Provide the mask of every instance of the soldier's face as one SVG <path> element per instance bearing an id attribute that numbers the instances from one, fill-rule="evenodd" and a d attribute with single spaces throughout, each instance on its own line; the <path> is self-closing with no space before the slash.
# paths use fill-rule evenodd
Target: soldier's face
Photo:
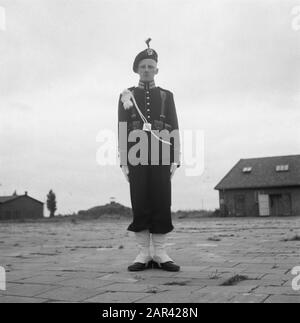
<path id="1" fill-rule="evenodd" d="M 139 62 L 138 69 L 137 71 L 140 76 L 140 80 L 145 82 L 154 80 L 155 75 L 158 73 L 157 62 L 151 59 L 145 59 Z"/>

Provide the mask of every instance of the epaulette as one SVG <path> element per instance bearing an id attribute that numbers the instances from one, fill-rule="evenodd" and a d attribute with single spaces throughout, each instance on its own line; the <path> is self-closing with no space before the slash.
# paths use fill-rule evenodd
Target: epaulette
<path id="1" fill-rule="evenodd" d="M 168 94 L 172 94 L 172 92 L 166 89 L 162 88 L 158 86 L 158 88 L 162 91 L 166 92 Z"/>
<path id="2" fill-rule="evenodd" d="M 129 90 L 131 91 L 135 89 L 137 87 L 133 86 L 126 89 Z M 120 98 L 122 94 L 123 93 L 120 93 Z"/>

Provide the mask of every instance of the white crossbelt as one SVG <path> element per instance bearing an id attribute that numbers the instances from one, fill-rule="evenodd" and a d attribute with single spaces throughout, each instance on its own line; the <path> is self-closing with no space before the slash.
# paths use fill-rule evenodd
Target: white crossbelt
<path id="1" fill-rule="evenodd" d="M 131 92 L 131 97 L 136 108 L 141 118 L 144 123 L 144 125 L 147 124 L 145 125 L 149 124 L 148 122 L 140 110 L 137 104 L 133 94 Z M 153 133 L 151 128 L 147 128 L 149 129 L 146 131 L 150 131 L 154 137 L 158 139 L 158 140 L 171 146 L 172 145 L 171 143 L 166 141 L 159 137 L 154 133 Z"/>

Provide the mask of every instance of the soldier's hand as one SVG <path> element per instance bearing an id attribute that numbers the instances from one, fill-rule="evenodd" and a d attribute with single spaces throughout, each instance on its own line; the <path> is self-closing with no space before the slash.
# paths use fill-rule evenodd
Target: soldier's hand
<path id="1" fill-rule="evenodd" d="M 177 168 L 177 163 L 172 163 L 170 169 L 170 173 L 171 173 L 170 177 L 171 181 L 173 177 Z"/>
<path id="2" fill-rule="evenodd" d="M 125 177 L 128 182 L 129 182 L 129 170 L 128 166 L 125 165 L 121 167 Z"/>

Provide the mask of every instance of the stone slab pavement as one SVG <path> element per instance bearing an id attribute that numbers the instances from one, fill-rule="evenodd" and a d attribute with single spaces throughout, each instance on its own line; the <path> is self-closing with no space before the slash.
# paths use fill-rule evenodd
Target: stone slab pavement
<path id="1" fill-rule="evenodd" d="M 81 221 L 54 220 L 20 223 L 0 222 L 0 266 L 4 268 L 6 273 L 6 290 L 0 290 L 0 303 L 28 302 L 32 303 L 51 302 L 63 302 L 156 303 L 276 303 L 287 302 L 300 303 L 300 290 L 297 291 L 300 281 L 292 272 L 293 267 L 300 266 L 300 241 L 294 239 L 300 232 L 300 217 L 289 217 L 287 218 L 226 218 L 174 219 L 174 230 L 169 234 L 167 248 L 170 255 L 181 267 L 181 272 L 175 273 L 154 269 L 133 273 L 127 271 L 127 267 L 135 258 L 137 250 L 132 232 L 127 231 L 128 219 Z"/>

